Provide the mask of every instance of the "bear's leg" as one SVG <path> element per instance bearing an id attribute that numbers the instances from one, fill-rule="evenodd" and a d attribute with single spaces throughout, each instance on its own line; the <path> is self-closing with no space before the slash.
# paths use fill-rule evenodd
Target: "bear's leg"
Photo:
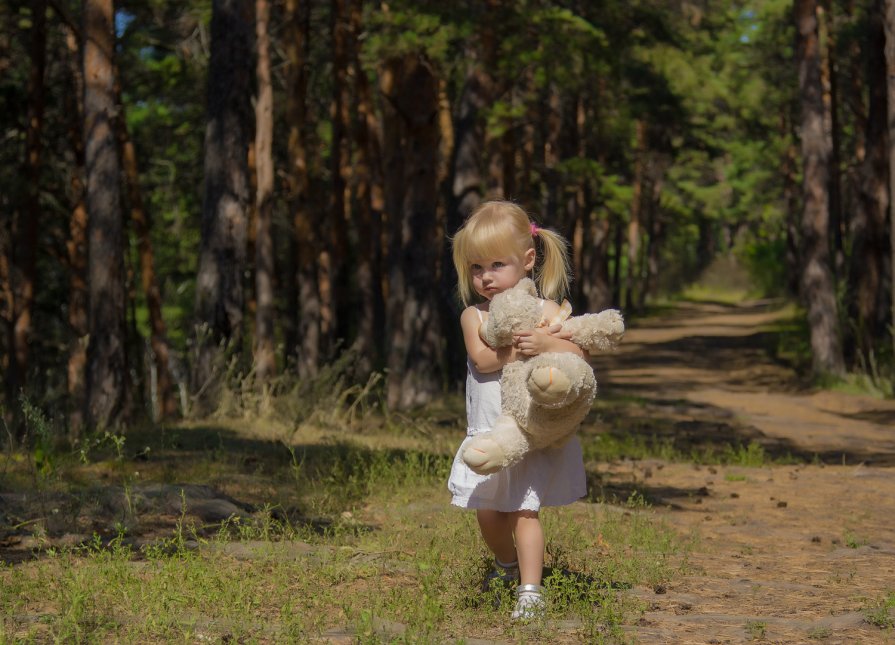
<path id="1" fill-rule="evenodd" d="M 531 371 L 527 382 L 527 386 L 533 400 L 539 404 L 547 405 L 564 400 L 572 387 L 572 381 L 566 373 L 557 367 L 548 365 L 534 367 Z"/>
<path id="2" fill-rule="evenodd" d="M 530 447 L 527 439 L 513 418 L 505 415 L 500 415 L 496 420 L 492 431 L 475 436 L 469 443 L 463 453 L 462 457 L 465 463 L 475 472 L 482 475 L 490 474 L 519 462 Z"/>

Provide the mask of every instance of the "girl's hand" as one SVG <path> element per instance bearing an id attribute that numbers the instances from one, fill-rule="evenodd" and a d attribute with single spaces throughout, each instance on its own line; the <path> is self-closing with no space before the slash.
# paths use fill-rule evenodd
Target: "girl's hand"
<path id="1" fill-rule="evenodd" d="M 547 332 L 551 335 L 557 338 L 560 338 L 564 340 L 571 340 L 572 334 L 571 332 L 563 330 L 563 325 L 560 323 L 556 323 L 546 328 Z"/>
<path id="2" fill-rule="evenodd" d="M 557 338 L 549 333 L 549 328 L 541 328 L 519 332 L 514 335 L 514 345 L 519 353 L 526 356 L 536 356 L 545 352 L 557 350 L 556 343 Z"/>

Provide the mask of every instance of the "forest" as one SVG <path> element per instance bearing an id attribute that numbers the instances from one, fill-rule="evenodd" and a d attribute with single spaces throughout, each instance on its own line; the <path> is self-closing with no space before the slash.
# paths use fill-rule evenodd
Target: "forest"
<path id="1" fill-rule="evenodd" d="M 511 199 L 571 241 L 574 264 L 571 302 L 578 313 L 620 307 L 632 321 L 656 299 L 678 292 L 719 256 L 733 255 L 750 273 L 759 294 L 798 301 L 814 377 L 835 379 L 859 371 L 881 381 L 892 377 L 894 224 L 890 214 L 892 93 L 891 8 L 881 0 L 610 2 L 527 0 L 376 2 L 353 0 L 216 1 L 112 0 L 10 2 L 0 7 L 0 155 L 0 318 L 6 424 L 17 439 L 24 438 L 23 399 L 60 418 L 67 437 L 136 419 L 194 418 L 218 409 L 225 391 L 255 390 L 275 397 L 339 361 L 347 383 L 364 384 L 375 374 L 383 405 L 395 410 L 415 408 L 458 388 L 464 364 L 449 238 L 482 199 Z"/>

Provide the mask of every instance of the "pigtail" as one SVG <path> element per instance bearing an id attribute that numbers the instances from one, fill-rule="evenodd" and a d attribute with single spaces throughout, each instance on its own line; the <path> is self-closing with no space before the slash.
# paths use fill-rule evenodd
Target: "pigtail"
<path id="1" fill-rule="evenodd" d="M 557 301 L 561 300 L 569 292 L 571 269 L 567 241 L 559 234 L 549 229 L 541 228 L 536 228 L 536 238 L 540 241 L 541 253 L 541 261 L 535 272 L 535 281 L 542 296 Z"/>
<path id="2" fill-rule="evenodd" d="M 452 258 L 458 277 L 458 282 L 457 286 L 458 294 L 464 306 L 468 306 L 474 299 L 476 295 L 473 290 L 472 286 L 471 273 L 467 260 L 468 254 L 468 242 L 466 238 L 468 233 L 465 228 L 461 228 L 456 234 L 452 240 Z"/>

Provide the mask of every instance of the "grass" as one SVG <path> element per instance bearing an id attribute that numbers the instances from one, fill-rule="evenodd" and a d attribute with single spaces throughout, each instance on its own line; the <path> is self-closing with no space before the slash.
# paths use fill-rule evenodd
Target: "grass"
<path id="1" fill-rule="evenodd" d="M 479 588 L 489 562 L 472 514 L 449 506 L 445 483 L 459 434 L 457 427 L 431 419 L 378 421 L 354 430 L 332 424 L 294 426 L 226 420 L 134 428 L 112 438 L 93 437 L 72 450 L 52 453 L 52 471 L 41 472 L 33 455 L 23 451 L 8 461 L 0 477 L 4 491 L 31 491 L 33 503 L 7 510 L 18 538 L 32 541 L 21 562 L 0 567 L 0 642 L 291 642 L 343 636 L 358 642 L 459 642 L 468 637 L 520 641 L 625 642 L 624 626 L 634 624 L 645 609 L 629 589 L 672 580 L 684 570 L 690 543 L 659 520 L 637 496 L 620 507 L 582 503 L 542 513 L 547 537 L 549 612 L 546 622 L 520 626 L 509 622 L 509 590 L 501 598 L 484 597 Z M 149 486 L 188 483 L 208 485 L 256 508 L 248 517 L 208 523 L 190 512 L 185 494 L 174 516 L 148 506 L 144 493 Z M 435 415 L 454 413 L 450 402 Z"/>
<path id="2" fill-rule="evenodd" d="M 871 624 L 882 629 L 891 629 L 895 628 L 895 612 L 895 592 L 888 592 L 887 594 L 870 602 L 864 609 L 865 620 Z"/>
<path id="3" fill-rule="evenodd" d="M 736 439 L 726 440 L 709 436 L 696 439 L 664 434 L 665 428 L 658 428 L 663 434 L 649 434 L 650 428 L 639 428 L 632 432 L 630 427 L 612 428 L 590 436 L 583 446 L 586 460 L 601 461 L 610 461 L 622 459 L 656 459 L 674 462 L 689 462 L 705 465 L 727 465 L 757 468 L 774 464 L 779 465 L 803 462 L 789 454 L 770 455 L 760 443 L 753 441 L 745 443 Z M 654 419 L 649 422 L 661 424 L 661 419 Z M 636 427 L 638 421 L 634 420 L 630 424 Z"/>
<path id="4" fill-rule="evenodd" d="M 766 637 L 767 623 L 762 621 L 751 620 L 746 622 L 745 627 L 746 632 L 750 640 L 762 640 Z"/>

